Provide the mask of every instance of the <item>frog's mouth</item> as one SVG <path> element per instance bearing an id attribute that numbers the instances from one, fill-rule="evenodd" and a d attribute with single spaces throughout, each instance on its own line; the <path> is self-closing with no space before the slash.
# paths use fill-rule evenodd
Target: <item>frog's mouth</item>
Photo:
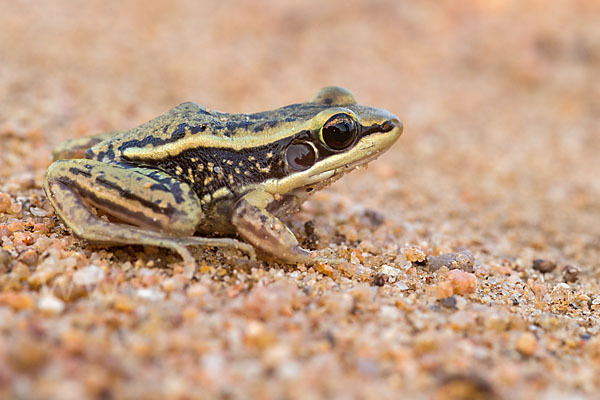
<path id="1" fill-rule="evenodd" d="M 328 184 L 338 179 L 346 173 L 375 159 L 392 146 L 398 139 L 402 133 L 403 129 L 402 123 L 395 118 L 388 121 L 394 125 L 392 129 L 385 132 L 372 133 L 359 139 L 353 147 L 341 153 L 331 155 L 317 163 L 307 170 L 292 174 L 281 179 L 273 179 L 265 182 L 265 189 L 272 194 L 283 194 L 288 193 L 294 189 L 316 185 L 320 187 Z"/>

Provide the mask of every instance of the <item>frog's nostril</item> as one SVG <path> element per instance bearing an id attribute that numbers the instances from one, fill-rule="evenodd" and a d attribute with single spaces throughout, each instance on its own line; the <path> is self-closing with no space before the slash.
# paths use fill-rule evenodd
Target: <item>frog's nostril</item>
<path id="1" fill-rule="evenodd" d="M 381 128 L 383 132 L 388 132 L 392 130 L 393 128 L 397 127 L 400 123 L 400 121 L 398 119 L 394 118 L 393 119 L 386 121 L 381 125 Z"/>
<path id="2" fill-rule="evenodd" d="M 398 128 L 401 132 L 403 129 L 403 123 L 397 118 L 392 118 L 390 121 L 393 126 L 393 127 Z"/>

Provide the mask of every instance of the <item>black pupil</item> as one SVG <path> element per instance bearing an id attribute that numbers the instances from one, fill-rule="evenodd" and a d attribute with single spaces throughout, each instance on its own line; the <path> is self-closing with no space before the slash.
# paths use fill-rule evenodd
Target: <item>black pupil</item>
<path id="1" fill-rule="evenodd" d="M 314 165 L 316 159 L 316 155 L 314 150 L 312 146 L 306 143 L 296 143 L 289 146 L 286 152 L 287 162 L 289 166 L 293 169 L 297 171 L 302 171 L 307 169 Z"/>
<path id="2" fill-rule="evenodd" d="M 323 140 L 327 146 L 335 150 L 345 149 L 353 143 L 355 134 L 355 124 L 353 120 L 347 116 L 342 114 L 333 116 L 325 125 L 323 128 Z"/>

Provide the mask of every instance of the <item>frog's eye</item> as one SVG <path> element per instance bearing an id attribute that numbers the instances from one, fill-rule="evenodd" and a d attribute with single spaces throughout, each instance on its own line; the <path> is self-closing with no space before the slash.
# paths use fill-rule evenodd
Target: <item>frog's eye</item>
<path id="1" fill-rule="evenodd" d="M 346 114 L 341 113 L 333 116 L 325 123 L 321 130 L 321 140 L 326 146 L 333 150 L 342 150 L 347 148 L 354 143 L 357 135 L 357 124 L 353 118 Z"/>
<path id="2" fill-rule="evenodd" d="M 311 167 L 315 164 L 317 157 L 316 151 L 314 147 L 310 144 L 306 142 L 298 142 L 292 144 L 287 148 L 286 153 L 286 157 L 287 165 L 292 169 L 296 171 L 303 171 Z"/>

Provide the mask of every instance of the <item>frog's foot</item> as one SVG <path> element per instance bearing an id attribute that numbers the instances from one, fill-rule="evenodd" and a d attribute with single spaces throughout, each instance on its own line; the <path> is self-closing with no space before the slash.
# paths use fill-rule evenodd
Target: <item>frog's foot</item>
<path id="1" fill-rule="evenodd" d="M 339 264 L 347 260 L 333 256 L 332 256 L 330 251 L 316 250 L 308 250 L 303 248 L 298 244 L 288 249 L 286 253 L 286 258 L 289 262 L 296 263 L 308 264 L 309 265 L 318 263 L 333 264 Z"/>
<path id="2" fill-rule="evenodd" d="M 319 254 L 313 259 L 315 260 L 313 263 L 319 262 L 318 263 L 332 264 L 337 265 L 335 264 L 340 264 L 346 261 L 345 259 L 336 257 L 330 257 L 325 255 Z"/>
<path id="3" fill-rule="evenodd" d="M 243 239 L 272 258 L 291 264 L 312 264 L 320 262 L 331 264 L 337 264 L 345 260 L 326 256 L 319 252 L 306 250 L 300 246 L 295 236 L 284 223 L 267 210 L 268 204 L 273 200 L 273 196 L 264 192 L 256 191 L 248 194 L 240 200 L 233 211 L 232 224 Z"/>
<path id="4" fill-rule="evenodd" d="M 85 231 L 73 231 L 77 236 L 96 244 L 117 245 L 129 244 L 134 245 L 146 245 L 167 248 L 179 254 L 183 260 L 184 268 L 184 273 L 186 277 L 191 279 L 195 273 L 196 269 L 196 262 L 194 258 L 190 253 L 187 247 L 192 246 L 198 246 L 234 248 L 244 252 L 248 255 L 253 262 L 256 258 L 254 248 L 248 244 L 234 239 L 226 238 L 208 238 L 192 236 L 186 237 L 172 237 L 159 232 L 144 229 L 126 225 L 106 222 L 98 218 L 94 215 L 86 208 L 88 216 L 90 222 Z M 105 235 L 106 229 L 110 229 L 110 236 Z"/>

